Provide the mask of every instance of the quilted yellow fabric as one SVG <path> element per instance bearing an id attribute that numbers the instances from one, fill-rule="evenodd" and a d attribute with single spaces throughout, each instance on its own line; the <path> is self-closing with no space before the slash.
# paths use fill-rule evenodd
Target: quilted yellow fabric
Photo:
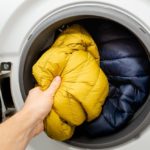
<path id="1" fill-rule="evenodd" d="M 91 121 L 100 115 L 104 102 L 109 90 L 108 81 L 105 75 L 99 66 L 100 59 L 97 47 L 91 36 L 87 32 L 84 28 L 79 25 L 75 24 L 63 31 L 56 40 L 52 46 L 52 47 L 47 50 L 34 65 L 32 69 L 33 74 L 39 86 L 44 90 L 48 88 L 52 81 L 54 77 L 58 75 L 62 77 L 62 82 L 54 97 L 54 102 L 52 110 L 49 114 L 45 120 L 45 130 L 48 136 L 54 139 L 63 141 L 69 139 L 73 135 L 75 127 L 81 125 L 85 121 Z"/>

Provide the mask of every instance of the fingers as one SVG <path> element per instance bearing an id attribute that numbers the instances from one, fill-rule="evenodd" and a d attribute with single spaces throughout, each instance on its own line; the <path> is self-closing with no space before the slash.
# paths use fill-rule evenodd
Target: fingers
<path id="1" fill-rule="evenodd" d="M 49 87 L 45 92 L 47 92 L 45 93 L 49 95 L 47 96 L 53 97 L 55 94 L 59 86 L 60 86 L 61 80 L 60 76 L 56 76 Z"/>

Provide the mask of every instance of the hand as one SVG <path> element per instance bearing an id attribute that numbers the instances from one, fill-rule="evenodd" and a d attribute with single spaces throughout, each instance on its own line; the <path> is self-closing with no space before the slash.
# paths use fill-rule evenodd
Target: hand
<path id="1" fill-rule="evenodd" d="M 23 111 L 32 113 L 31 114 L 31 116 L 35 122 L 35 125 L 32 132 L 31 133 L 31 137 L 32 137 L 38 134 L 42 131 L 43 131 L 44 127 L 43 121 L 46 116 L 47 116 L 51 109 L 53 102 L 53 96 L 55 95 L 56 91 L 58 88 L 61 82 L 61 79 L 58 75 L 52 82 L 48 89 L 44 91 L 41 90 L 40 87 L 35 87 L 34 89 L 30 90 L 26 100 L 25 103 L 24 108 L 23 106 Z"/>
<path id="2" fill-rule="evenodd" d="M 61 80 L 60 77 L 56 77 L 52 82 L 49 88 L 45 91 L 40 90 L 39 86 L 35 88 L 30 91 L 28 96 L 25 102 L 25 104 L 22 110 L 21 110 L 13 116 L 8 119 L 1 124 L 0 125 L 0 143 L 1 147 L 5 150 L 15 150 L 25 150 L 26 147 L 29 142 L 33 136 L 40 133 L 44 128 L 43 121 L 50 111 L 53 103 L 53 97 L 60 84 Z"/>

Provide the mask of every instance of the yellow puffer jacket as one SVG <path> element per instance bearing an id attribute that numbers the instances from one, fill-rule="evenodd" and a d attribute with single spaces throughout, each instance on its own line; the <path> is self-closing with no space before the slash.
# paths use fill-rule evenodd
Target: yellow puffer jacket
<path id="1" fill-rule="evenodd" d="M 63 31 L 52 46 L 52 47 L 47 50 L 36 63 L 33 67 L 33 74 L 39 86 L 44 90 L 48 88 L 52 81 L 54 77 L 58 75 L 62 77 L 62 82 L 54 97 L 54 102 L 52 110 L 45 120 L 45 130 L 49 137 L 54 139 L 63 141 L 69 139 L 73 135 L 75 127 L 80 125 L 86 120 L 91 121 L 100 115 L 102 108 L 102 106 L 108 93 L 109 88 L 107 79 L 105 75 L 99 66 L 99 55 L 97 47 L 95 43 L 91 37 L 81 26 L 77 25 L 73 25 L 64 31 Z"/>

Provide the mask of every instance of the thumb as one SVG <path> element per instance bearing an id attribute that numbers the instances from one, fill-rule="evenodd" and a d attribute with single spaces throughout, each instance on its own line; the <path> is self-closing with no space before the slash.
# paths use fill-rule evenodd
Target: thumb
<path id="1" fill-rule="evenodd" d="M 53 97 L 55 94 L 59 86 L 60 86 L 61 80 L 60 76 L 56 76 L 53 80 L 51 84 L 45 92 L 47 94 L 48 94 L 49 97 Z"/>

